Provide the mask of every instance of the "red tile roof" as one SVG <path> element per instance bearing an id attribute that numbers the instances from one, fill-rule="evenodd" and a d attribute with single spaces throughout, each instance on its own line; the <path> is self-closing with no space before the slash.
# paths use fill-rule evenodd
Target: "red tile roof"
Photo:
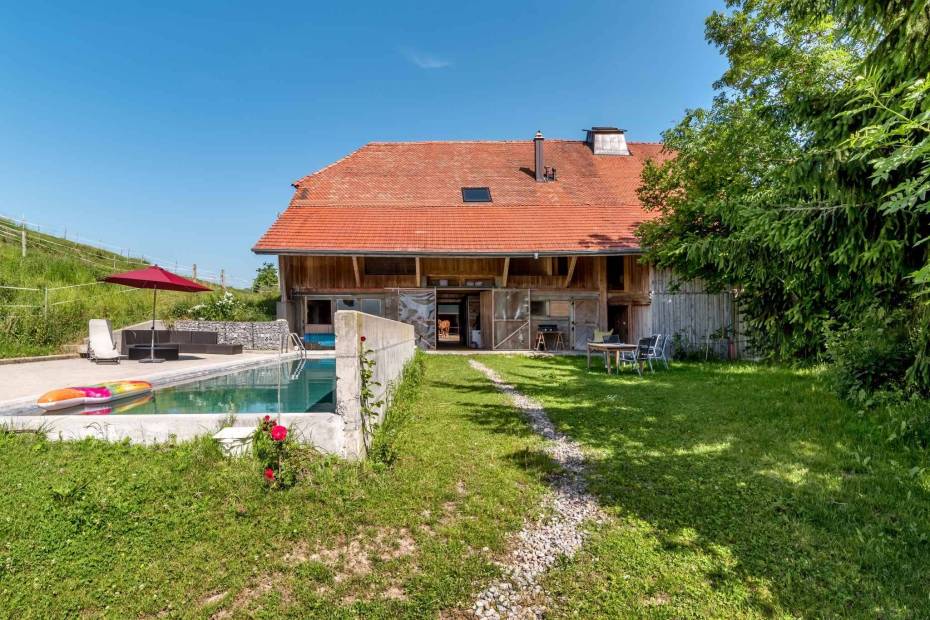
<path id="1" fill-rule="evenodd" d="M 633 233 L 639 223 L 654 216 L 642 209 L 636 194 L 644 161 L 669 157 L 658 143 L 629 143 L 630 156 L 595 155 L 583 141 L 545 140 L 545 165 L 557 168 L 557 181 L 544 183 L 535 182 L 533 141 L 372 143 L 295 183 L 295 193 L 290 205 L 252 249 L 259 253 L 314 253 L 499 254 L 628 252 L 639 248 Z M 462 203 L 461 187 L 490 187 L 493 203 Z"/>

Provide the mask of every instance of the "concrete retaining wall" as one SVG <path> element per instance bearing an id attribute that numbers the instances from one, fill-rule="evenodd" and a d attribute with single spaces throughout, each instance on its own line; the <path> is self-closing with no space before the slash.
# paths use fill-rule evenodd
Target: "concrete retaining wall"
<path id="1" fill-rule="evenodd" d="M 176 320 L 173 324 L 173 329 L 184 331 L 217 332 L 219 344 L 241 344 L 245 349 L 260 350 L 278 350 L 284 337 L 290 332 L 287 321 L 281 320 L 265 322 L 239 322 L 217 321 L 183 320 Z"/>
<path id="2" fill-rule="evenodd" d="M 414 329 L 411 325 L 355 311 L 336 311 L 334 322 L 336 341 L 336 411 L 344 420 L 345 456 L 353 460 L 364 457 L 365 448 L 360 401 L 360 357 L 363 348 L 372 351 L 371 358 L 375 361 L 373 381 L 380 383 L 380 387 L 373 387 L 376 395 L 374 399 L 383 401 L 375 419 L 371 421 L 373 426 L 381 422 L 388 405 L 391 394 L 406 365 L 414 356 L 416 347 Z M 360 342 L 363 335 L 366 342 Z"/>

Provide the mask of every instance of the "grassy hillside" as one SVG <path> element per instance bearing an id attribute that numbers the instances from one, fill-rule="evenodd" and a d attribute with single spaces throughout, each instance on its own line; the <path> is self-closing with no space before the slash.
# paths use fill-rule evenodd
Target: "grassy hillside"
<path id="1" fill-rule="evenodd" d="M 115 272 L 141 268 L 146 265 L 142 261 L 42 233 L 27 230 L 27 255 L 21 256 L 20 229 L 11 222 L 0 218 L 0 287 L 20 287 L 33 290 L 0 289 L 0 358 L 57 353 L 63 345 L 80 342 L 87 332 L 87 323 L 90 318 L 107 318 L 116 329 L 151 317 L 152 292 L 107 284 L 94 284 L 99 278 Z M 185 309 L 199 303 L 210 302 L 217 294 L 196 295 L 168 292 L 158 292 L 159 316 L 183 316 Z M 274 318 L 266 316 L 269 304 L 259 304 L 255 296 L 237 291 L 235 295 L 246 298 L 250 318 Z"/>

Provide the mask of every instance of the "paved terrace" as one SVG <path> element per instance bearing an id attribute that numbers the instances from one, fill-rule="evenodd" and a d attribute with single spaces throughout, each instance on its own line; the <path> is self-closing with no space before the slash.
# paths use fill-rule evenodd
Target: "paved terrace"
<path id="1" fill-rule="evenodd" d="M 0 413 L 10 413 L 27 405 L 33 405 L 40 395 L 51 390 L 71 386 L 91 385 L 105 381 L 122 380 L 146 380 L 157 386 L 216 373 L 222 370 L 268 362 L 280 357 L 277 352 L 247 352 L 237 355 L 224 355 L 212 354 L 182 355 L 180 360 L 155 364 L 142 364 L 136 361 L 122 360 L 120 364 L 96 364 L 84 358 L 59 359 L 35 362 L 0 365 Z M 332 357 L 332 352 L 307 352 L 310 357 Z"/>

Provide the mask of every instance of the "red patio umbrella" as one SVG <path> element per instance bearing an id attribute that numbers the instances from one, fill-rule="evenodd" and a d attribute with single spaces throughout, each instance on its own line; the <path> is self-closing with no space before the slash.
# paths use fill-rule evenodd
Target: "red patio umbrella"
<path id="1" fill-rule="evenodd" d="M 165 361 L 154 357 L 154 336 L 156 316 L 156 300 L 157 290 L 164 290 L 186 292 L 201 292 L 212 290 L 196 282 L 172 273 L 154 265 L 147 268 L 114 274 L 104 278 L 102 281 L 138 288 L 153 290 L 153 305 L 150 352 L 150 357 L 139 361 L 152 363 Z"/>

